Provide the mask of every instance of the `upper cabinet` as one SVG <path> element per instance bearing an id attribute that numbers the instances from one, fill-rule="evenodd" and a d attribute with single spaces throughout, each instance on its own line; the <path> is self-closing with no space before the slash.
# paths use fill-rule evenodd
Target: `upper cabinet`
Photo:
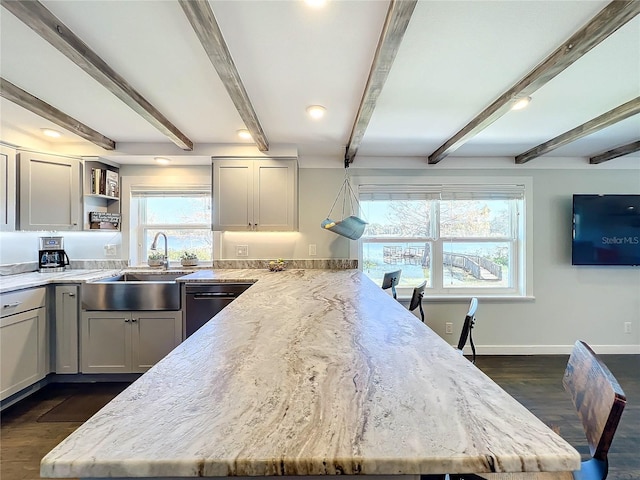
<path id="1" fill-rule="evenodd" d="M 120 230 L 120 185 L 119 168 L 113 164 L 85 158 L 83 174 L 83 226 L 84 230 Z"/>
<path id="2" fill-rule="evenodd" d="M 81 229 L 80 212 L 80 159 L 71 157 L 63 157 L 23 151 L 17 151 L 19 170 L 19 217 L 18 221 L 20 230 L 47 230 L 64 231 Z"/>
<path id="3" fill-rule="evenodd" d="M 213 230 L 230 231 L 294 231 L 298 228 L 297 195 L 297 159 L 214 159 L 212 168 Z"/>
<path id="4" fill-rule="evenodd" d="M 0 231 L 14 231 L 16 224 L 16 150 L 0 144 Z"/>

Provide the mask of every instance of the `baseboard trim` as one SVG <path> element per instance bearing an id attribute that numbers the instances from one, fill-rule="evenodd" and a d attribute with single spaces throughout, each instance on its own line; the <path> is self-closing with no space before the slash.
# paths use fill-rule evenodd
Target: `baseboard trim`
<path id="1" fill-rule="evenodd" d="M 476 345 L 476 355 L 569 355 L 574 345 Z M 590 344 L 590 347 L 598 354 L 640 354 L 640 345 L 604 345 Z M 465 345 L 464 352 L 465 355 L 471 355 L 471 349 L 469 345 Z"/>

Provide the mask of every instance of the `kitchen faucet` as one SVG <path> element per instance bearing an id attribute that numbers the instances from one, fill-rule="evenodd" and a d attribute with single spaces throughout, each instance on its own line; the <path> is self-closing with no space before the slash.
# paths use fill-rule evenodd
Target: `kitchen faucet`
<path id="1" fill-rule="evenodd" d="M 167 242 L 167 238 L 166 234 L 162 232 L 158 232 L 155 236 L 150 248 L 150 249 L 155 251 L 157 247 L 157 241 L 159 236 L 162 235 L 164 238 L 164 251 L 163 268 L 168 269 L 169 267 L 168 255 Z"/>

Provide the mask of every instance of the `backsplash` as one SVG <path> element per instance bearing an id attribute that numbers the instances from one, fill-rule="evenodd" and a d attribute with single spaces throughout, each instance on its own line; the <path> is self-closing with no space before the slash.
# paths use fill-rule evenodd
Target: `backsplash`
<path id="1" fill-rule="evenodd" d="M 358 261 L 346 259 L 302 259 L 300 260 L 285 260 L 286 264 L 286 268 L 293 269 L 358 269 Z M 195 267 L 190 267 L 189 270 L 204 269 L 266 269 L 270 260 L 216 260 L 212 264 L 202 263 Z M 107 269 L 111 270 L 124 269 L 129 267 L 127 260 L 71 260 L 69 268 L 73 270 L 88 269 Z M 0 276 L 12 275 L 23 273 L 33 272 L 38 270 L 38 262 L 25 262 L 20 263 L 0 265 Z M 170 266 L 172 269 L 179 268 L 178 264 Z"/>
<path id="2" fill-rule="evenodd" d="M 294 259 L 292 260 L 285 260 L 286 264 L 286 268 L 293 269 L 358 269 L 358 261 L 347 259 Z M 215 260 L 213 263 L 213 269 L 266 269 L 270 260 L 238 260 L 232 259 L 230 260 Z"/>

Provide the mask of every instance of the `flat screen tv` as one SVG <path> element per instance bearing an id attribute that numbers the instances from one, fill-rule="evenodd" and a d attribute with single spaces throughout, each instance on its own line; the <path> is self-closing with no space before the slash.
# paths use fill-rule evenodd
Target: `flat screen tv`
<path id="1" fill-rule="evenodd" d="M 575 194 L 573 198 L 573 220 L 572 265 L 640 265 L 640 195 L 631 195 L 615 194 L 607 195 L 585 194 Z"/>

